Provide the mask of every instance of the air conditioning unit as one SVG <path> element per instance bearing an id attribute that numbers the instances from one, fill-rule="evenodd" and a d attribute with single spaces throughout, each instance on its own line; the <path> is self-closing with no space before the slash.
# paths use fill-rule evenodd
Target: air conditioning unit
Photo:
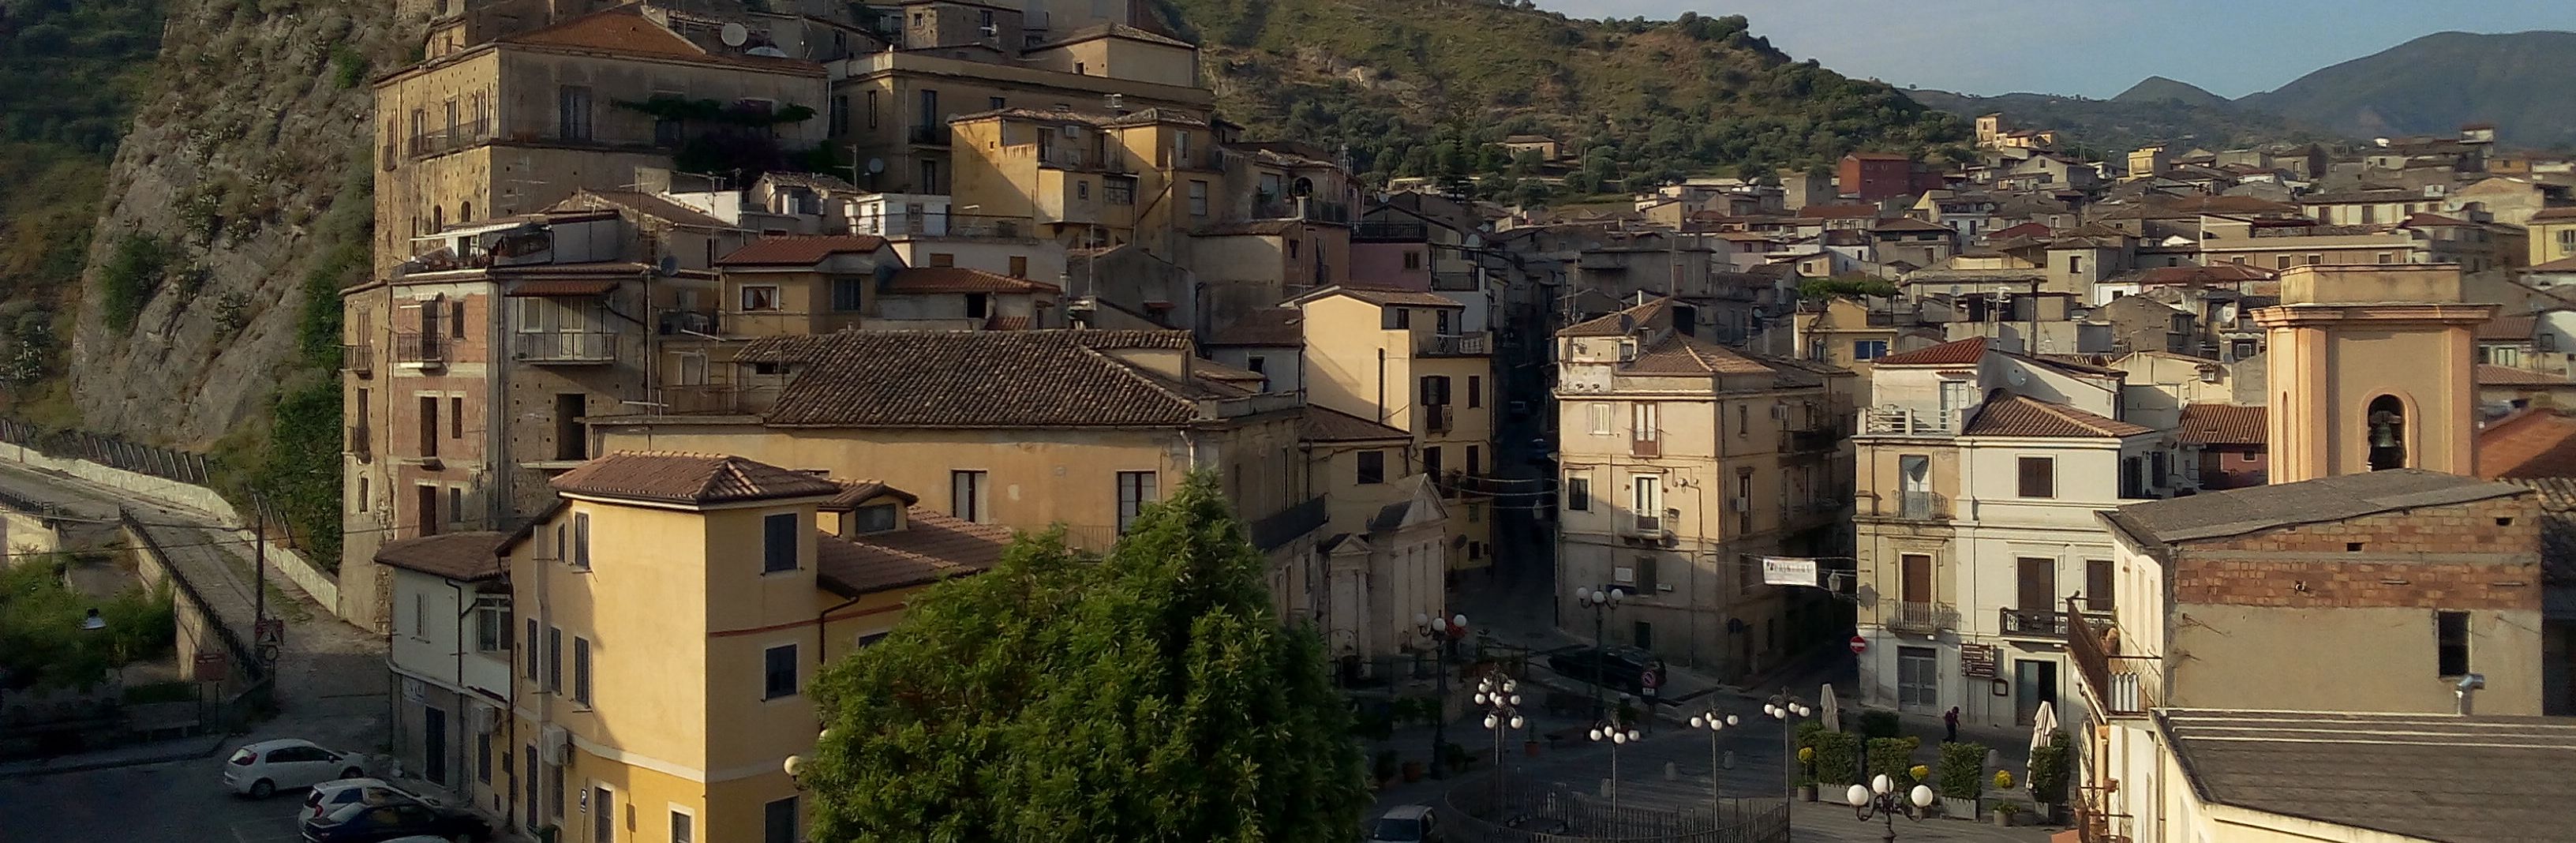
<path id="1" fill-rule="evenodd" d="M 498 710 L 488 706 L 476 705 L 469 708 L 469 721 L 474 734 L 487 735 L 494 733 L 498 719 Z"/>
<path id="2" fill-rule="evenodd" d="M 549 725 L 543 729 L 541 744 L 544 762 L 560 766 L 567 763 L 570 738 L 568 730 L 561 726 Z"/>

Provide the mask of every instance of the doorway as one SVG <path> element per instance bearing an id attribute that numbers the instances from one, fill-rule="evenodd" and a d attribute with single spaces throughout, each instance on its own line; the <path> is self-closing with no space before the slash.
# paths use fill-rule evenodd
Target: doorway
<path id="1" fill-rule="evenodd" d="M 423 775 L 430 782 L 442 785 L 447 784 L 447 737 L 446 712 L 438 708 L 424 706 L 424 755 Z"/>
<path id="2" fill-rule="evenodd" d="M 615 843 L 616 812 L 613 790 L 605 786 L 594 786 L 591 802 L 594 831 L 593 843 Z"/>
<path id="3" fill-rule="evenodd" d="M 2057 662 L 2050 660 L 2015 659 L 2015 687 L 2016 723 L 2020 725 L 2032 725 L 2037 710 L 2042 703 L 2054 703 L 2057 699 Z"/>
<path id="4" fill-rule="evenodd" d="M 1937 707 L 1938 701 L 1938 650 L 1925 647 L 1898 647 L 1898 703 L 1901 710 L 1929 711 Z"/>

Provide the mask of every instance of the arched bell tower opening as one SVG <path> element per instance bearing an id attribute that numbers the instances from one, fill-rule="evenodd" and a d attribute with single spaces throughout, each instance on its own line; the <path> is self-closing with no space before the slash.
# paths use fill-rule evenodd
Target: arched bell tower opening
<path id="1" fill-rule="evenodd" d="M 2368 463 L 2370 470 L 2375 471 L 2408 467 L 2408 458 L 2405 442 L 2405 407 L 2400 399 L 2392 395 L 2380 395 L 2369 403 L 2366 414 L 2367 434 L 2369 444 Z"/>

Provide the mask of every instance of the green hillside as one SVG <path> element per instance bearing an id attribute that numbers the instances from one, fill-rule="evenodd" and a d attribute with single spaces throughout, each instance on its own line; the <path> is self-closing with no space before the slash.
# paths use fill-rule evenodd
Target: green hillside
<path id="1" fill-rule="evenodd" d="M 151 0 L 6 0 L 0 3 L 0 339 L 6 345 L 8 365 L 0 366 L 0 383 L 25 383 L 40 374 L 52 352 L 57 295 L 76 286 L 105 183 L 107 167 L 157 55 L 162 27 L 159 5 Z"/>
<path id="2" fill-rule="evenodd" d="M 2114 154 L 2153 142 L 2221 149 L 2267 143 L 2332 139 L 2329 133 L 2302 127 L 2280 117 L 2224 104 L 2192 104 L 2178 89 L 2150 85 L 2145 92 L 2124 93 L 2118 100 L 2102 100 L 2034 93 L 1976 96 L 1925 89 L 1907 92 L 1923 105 L 1964 117 L 2002 111 L 2014 127 L 2057 129 L 2062 142 L 2094 155 Z"/>
<path id="3" fill-rule="evenodd" d="M 2360 137 L 2450 134 L 2466 122 L 2494 122 L 2502 143 L 2538 147 L 2576 147 L 2576 33 L 2538 31 L 2491 35 L 2449 32 L 2425 36 L 2382 52 L 2312 72 L 2276 90 L 2242 97 L 2237 104 Z"/>
<path id="4" fill-rule="evenodd" d="M 1571 181 L 1579 191 L 1709 172 L 1766 172 L 1779 166 L 1816 166 L 1858 149 L 1929 151 L 1966 140 L 1965 122 L 1923 108 L 1886 85 L 1845 78 L 1810 61 L 1797 62 L 1746 30 L 1745 18 L 1684 15 L 1679 21 L 1587 21 L 1532 9 L 1465 0 L 1157 0 L 1166 26 L 1201 42 L 1225 115 L 1264 136 L 1300 139 L 1347 150 L 1356 170 L 1376 176 L 1451 176 L 1505 167 L 1499 153 L 1483 146 L 1512 133 L 1545 133 L 1573 143 L 1587 158 Z"/>
<path id="5" fill-rule="evenodd" d="M 2222 108 L 2231 105 L 2229 100 L 2191 84 L 2161 76 L 2151 76 L 2112 98 L 2111 102 L 2129 104 L 2152 104 L 2170 101 L 2201 108 Z"/>

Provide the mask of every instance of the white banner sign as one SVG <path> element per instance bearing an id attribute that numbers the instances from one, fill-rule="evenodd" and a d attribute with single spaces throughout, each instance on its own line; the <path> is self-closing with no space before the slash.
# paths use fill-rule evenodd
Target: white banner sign
<path id="1" fill-rule="evenodd" d="M 1761 561 L 1763 572 L 1763 582 L 1768 585 L 1815 586 L 1819 584 L 1818 561 L 1810 558 L 1763 557 Z"/>

